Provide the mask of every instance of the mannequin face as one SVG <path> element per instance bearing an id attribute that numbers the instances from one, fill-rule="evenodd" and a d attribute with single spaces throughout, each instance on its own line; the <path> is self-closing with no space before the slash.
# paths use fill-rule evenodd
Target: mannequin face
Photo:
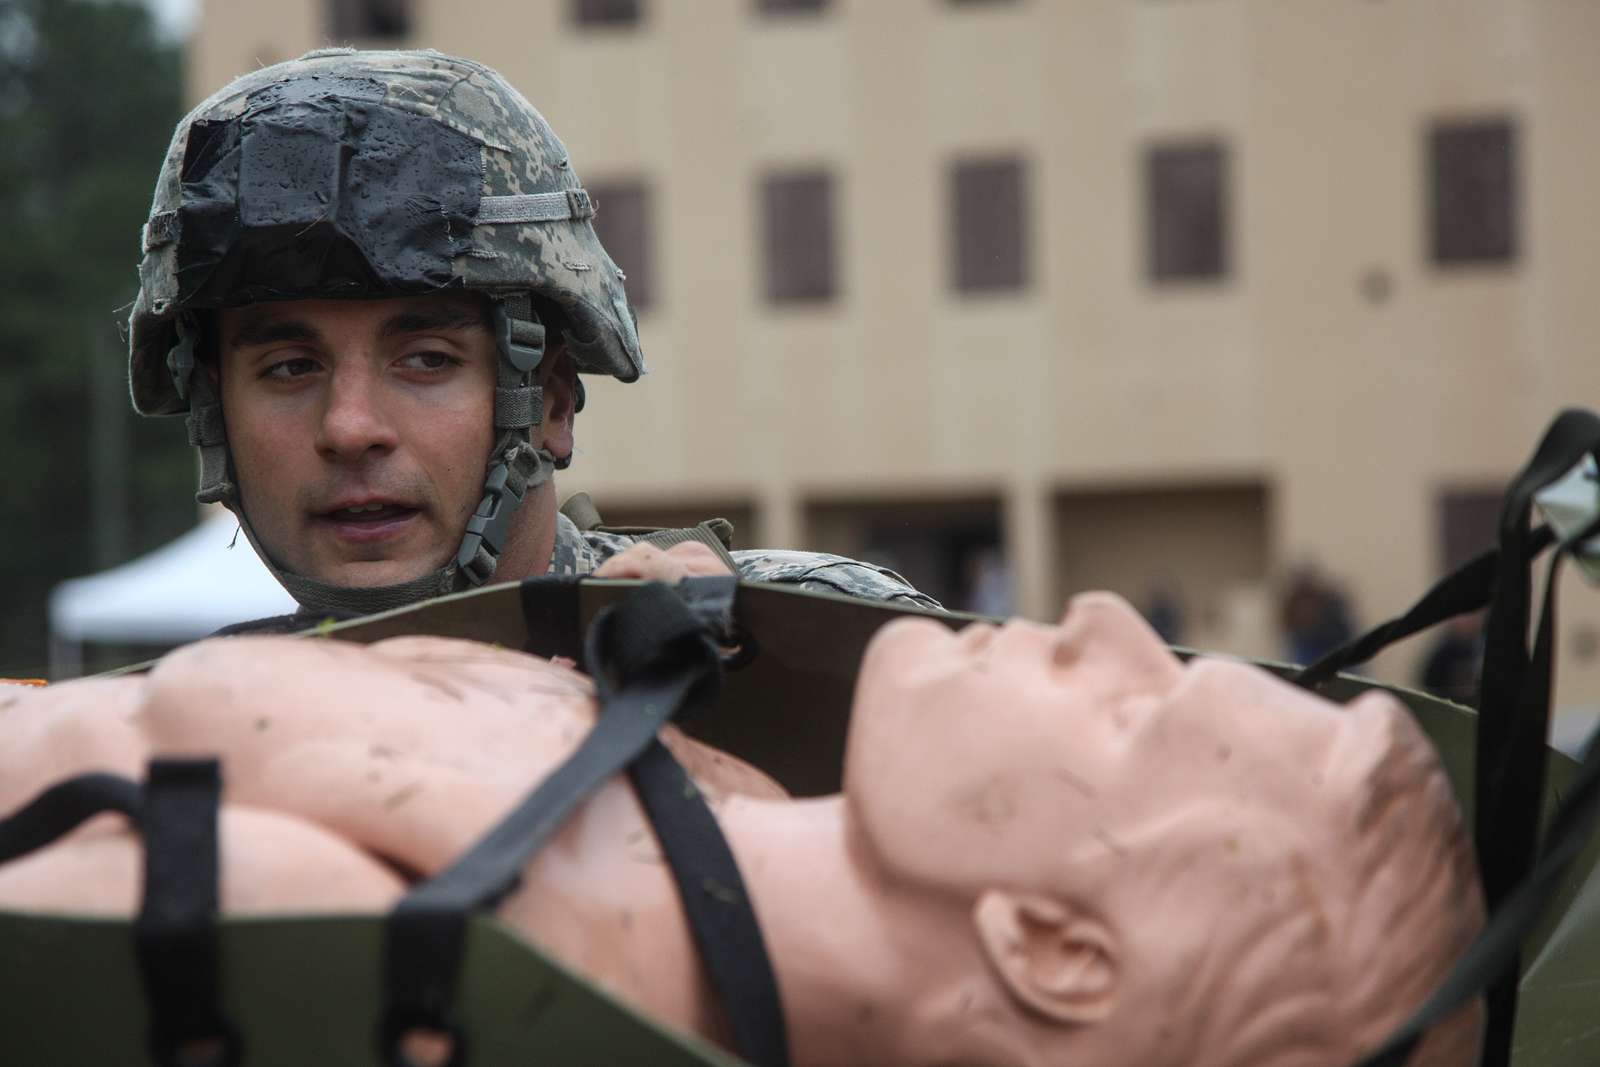
<path id="1" fill-rule="evenodd" d="M 1423 752 L 1418 781 L 1443 780 L 1427 746 L 1393 698 L 1374 692 L 1343 709 L 1245 665 L 1212 660 L 1181 664 L 1126 602 L 1106 593 L 1076 597 L 1058 627 L 1019 621 L 952 632 L 922 619 L 886 626 L 870 646 L 859 678 L 845 776 L 850 815 L 889 879 L 970 900 L 968 935 L 976 935 L 989 977 L 1004 988 L 1042 1063 L 1294 1063 L 1306 1045 L 1350 1047 L 1367 1036 L 1339 1031 L 1337 1006 L 1326 1005 L 1345 960 L 1390 950 L 1449 960 L 1451 929 L 1386 930 L 1387 946 L 1351 931 L 1351 900 L 1371 903 L 1349 880 L 1367 861 L 1364 841 L 1377 834 L 1413 840 L 1367 776 L 1386 752 Z M 1464 848 L 1446 785 L 1444 835 L 1430 822 L 1419 847 Z M 1389 897 L 1412 893 L 1402 877 L 1386 882 Z"/>
<path id="2" fill-rule="evenodd" d="M 997 830 L 983 853 L 1003 849 L 1020 871 L 1048 874 L 1043 851 L 1078 866 L 1094 853 L 1123 849 L 1155 822 L 1170 822 L 1181 809 L 1212 803 L 1228 806 L 1241 831 L 1261 832 L 1252 816 L 1276 822 L 1277 812 L 1323 805 L 1320 773 L 1350 718 L 1328 703 L 1241 665 L 1212 661 L 1182 666 L 1124 601 L 1101 595 L 1077 598 L 1058 627 L 1015 620 L 1000 627 L 973 625 L 957 635 L 930 621 L 910 620 L 885 628 L 868 653 L 858 690 L 848 793 L 928 796 L 933 788 L 943 807 L 912 838 L 934 833 L 958 856 L 975 828 Z M 921 820 L 928 812 L 886 803 L 868 818 L 886 820 L 883 842 L 892 849 L 901 814 Z M 957 861 L 967 880 L 984 881 L 981 857 Z M 914 847 L 906 860 L 920 868 L 922 850 Z"/>

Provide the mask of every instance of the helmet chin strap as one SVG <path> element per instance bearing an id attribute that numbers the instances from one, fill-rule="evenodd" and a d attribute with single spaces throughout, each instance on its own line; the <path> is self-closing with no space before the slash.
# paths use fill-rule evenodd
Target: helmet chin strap
<path id="1" fill-rule="evenodd" d="M 526 293 L 509 295 L 493 301 L 492 316 L 499 351 L 494 411 L 497 440 L 490 454 L 482 499 L 469 521 L 454 558 L 441 567 L 409 581 L 380 586 L 357 587 L 337 585 L 299 575 L 281 566 L 259 539 L 243 507 L 232 466 L 221 404 L 207 372 L 195 372 L 194 346 L 199 332 L 189 315 L 180 316 L 177 327 L 178 341 L 168 358 L 179 395 L 189 400 L 189 441 L 201 451 L 201 475 L 197 501 L 224 504 L 236 517 L 245 535 L 271 573 L 302 607 L 312 612 L 373 614 L 484 584 L 491 580 L 512 531 L 514 516 L 529 494 L 547 481 L 559 463 L 548 450 L 534 447 L 534 429 L 542 420 L 542 389 L 531 382 L 544 353 L 544 330 Z"/>
<path id="2" fill-rule="evenodd" d="M 277 565 L 255 534 L 242 506 L 235 500 L 229 504 L 251 544 L 280 583 L 305 608 L 313 612 L 371 614 L 409 605 L 429 598 L 464 591 L 488 581 L 494 573 L 511 521 L 527 494 L 549 479 L 555 465 L 554 457 L 545 449 L 535 449 L 525 440 L 508 439 L 504 434 L 496 452 L 500 459 L 492 465 L 486 481 L 484 502 L 471 520 L 456 557 L 442 567 L 409 581 L 380 586 L 356 587 L 330 584 L 290 572 Z M 487 529 L 474 527 L 487 507 L 493 510 Z M 471 552 L 470 560 L 465 566 L 460 560 Z"/>

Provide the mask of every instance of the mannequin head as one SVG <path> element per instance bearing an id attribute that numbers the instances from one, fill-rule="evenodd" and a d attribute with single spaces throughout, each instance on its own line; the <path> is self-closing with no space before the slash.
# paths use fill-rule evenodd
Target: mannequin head
<path id="1" fill-rule="evenodd" d="M 1419 1003 L 1474 935 L 1482 916 L 1472 859 L 1447 782 L 1426 739 L 1396 700 L 1374 692 L 1343 709 L 1243 665 L 1211 660 L 1180 664 L 1125 601 L 1097 593 L 1074 599 L 1060 625 L 972 626 L 958 635 L 930 622 L 909 619 L 884 628 L 869 650 L 858 685 L 846 773 L 847 804 L 866 851 L 889 880 L 971 900 L 970 936 L 1040 1063 L 1341 1064 L 1378 1042 Z M 1414 1062 L 1471 1062 L 1476 1014 L 1468 1011 L 1435 1034 Z"/>

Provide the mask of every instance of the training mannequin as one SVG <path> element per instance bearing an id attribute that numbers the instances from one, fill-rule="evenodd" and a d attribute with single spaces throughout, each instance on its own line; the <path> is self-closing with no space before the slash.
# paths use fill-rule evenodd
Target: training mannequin
<path id="1" fill-rule="evenodd" d="M 971 626 L 958 635 L 929 620 L 898 620 L 873 639 L 858 679 L 842 796 L 795 802 L 753 768 L 669 730 L 663 736 L 706 793 L 742 869 L 777 974 L 795 1064 L 1344 1065 L 1377 1043 L 1425 997 L 1483 922 L 1476 875 L 1449 787 L 1423 735 L 1393 698 L 1374 692 L 1341 709 L 1248 667 L 1214 660 L 1181 665 L 1123 600 L 1094 593 L 1074 599 L 1060 625 Z M 263 637 L 204 642 L 169 655 L 148 675 L 0 694 L 0 813 L 10 813 L 51 782 L 91 769 L 140 777 L 150 755 L 219 755 L 224 769 L 222 904 L 225 913 L 383 912 L 409 883 L 452 861 L 576 745 L 593 720 L 592 687 L 569 666 L 470 642 L 404 637 L 369 646 Z M 498 914 L 529 939 L 657 1019 L 726 1043 L 665 866 L 631 789 L 616 779 L 593 796 L 531 865 Z M 44 851 L 0 867 L 0 909 L 131 914 L 139 897 L 140 845 L 119 817 L 103 816 Z M 1475 1055 L 1476 1009 L 1437 1029 L 1412 1062 L 1470 1065 Z"/>

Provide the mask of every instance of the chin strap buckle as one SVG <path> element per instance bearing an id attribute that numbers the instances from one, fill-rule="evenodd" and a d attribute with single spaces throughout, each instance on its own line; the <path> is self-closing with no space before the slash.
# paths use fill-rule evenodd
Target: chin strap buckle
<path id="1" fill-rule="evenodd" d="M 484 494 L 476 511 L 469 519 L 456 559 L 456 566 L 472 586 L 486 584 L 495 573 L 500 555 L 508 541 L 515 514 L 529 492 L 548 479 L 551 457 L 515 435 L 507 435 L 501 440 L 498 460 L 490 470 L 484 485 Z"/>
<path id="2" fill-rule="evenodd" d="M 484 585 L 492 577 L 507 539 L 512 518 L 524 497 L 511 483 L 511 465 L 515 458 L 509 451 L 491 470 L 485 482 L 485 492 L 475 513 L 469 519 L 456 561 L 459 568 L 473 585 Z"/>

